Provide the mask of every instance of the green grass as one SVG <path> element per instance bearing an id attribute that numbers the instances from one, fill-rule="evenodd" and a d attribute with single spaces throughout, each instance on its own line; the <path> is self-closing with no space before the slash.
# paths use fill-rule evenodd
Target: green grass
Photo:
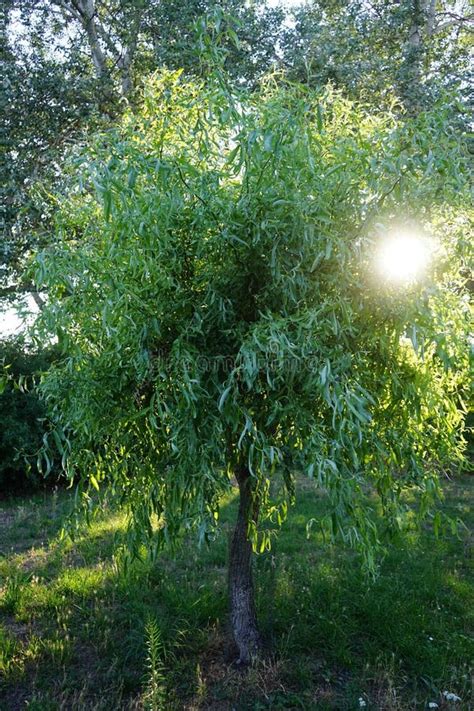
<path id="1" fill-rule="evenodd" d="M 0 710 L 111 709 L 359 709 L 362 698 L 366 709 L 423 709 L 433 701 L 441 708 L 469 709 L 473 647 L 471 634 L 474 614 L 474 593 L 469 568 L 469 530 L 437 539 L 428 527 L 418 536 L 411 534 L 393 548 L 382 564 L 379 577 L 372 583 L 363 576 L 357 556 L 341 547 L 325 546 L 318 537 L 306 538 L 306 520 L 324 513 L 325 500 L 305 484 L 271 552 L 256 557 L 256 574 L 260 623 L 268 650 L 257 666 L 243 673 L 232 667 L 226 620 L 226 552 L 230 527 L 236 513 L 235 498 L 224 505 L 222 532 L 210 549 L 200 549 L 189 541 L 176 553 L 164 552 L 155 563 L 135 564 L 125 576 L 113 558 L 114 534 L 125 524 L 119 514 L 108 509 L 72 543 L 57 537 L 71 500 L 67 492 L 7 502 L 0 507 Z M 474 480 L 466 476 L 448 485 L 445 510 L 473 527 L 470 509 Z M 457 694 L 463 700 L 450 705 L 443 697 L 444 690 Z"/>

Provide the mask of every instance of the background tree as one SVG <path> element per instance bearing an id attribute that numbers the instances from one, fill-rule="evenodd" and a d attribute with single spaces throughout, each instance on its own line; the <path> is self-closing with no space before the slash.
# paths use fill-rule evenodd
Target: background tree
<path id="1" fill-rule="evenodd" d="M 38 25 L 33 18 L 26 34 L 17 20 L 12 2 L 3 7 L 3 29 L 1 40 L 3 87 L 1 102 L 1 159 L 0 170 L 2 201 L 1 224 L 3 233 L 0 251 L 0 304 L 7 300 L 17 300 L 25 294 L 32 292 L 32 284 L 25 278 L 24 271 L 28 257 L 48 240 L 51 214 L 55 207 L 49 196 L 59 186 L 62 176 L 62 160 L 75 143 L 80 143 L 82 133 L 88 126 L 92 131 L 102 121 L 97 102 L 97 82 L 83 70 L 79 55 L 72 51 L 63 53 L 57 46 L 53 26 Z M 33 296 L 40 298 L 33 289 Z"/>
<path id="2" fill-rule="evenodd" d="M 265 2 L 242 3 L 237 0 L 227 0 L 219 3 L 200 0 L 192 0 L 184 5 L 176 0 L 166 0 L 157 4 L 150 13 L 150 23 L 147 29 L 153 44 L 152 68 L 163 66 L 173 69 L 183 68 L 187 73 L 201 76 L 206 69 L 199 61 L 196 51 L 196 20 L 214 16 L 218 23 L 226 50 L 225 67 L 230 77 L 242 85 L 253 86 L 279 59 L 278 43 L 284 24 L 286 13 L 281 7 L 268 8 Z M 226 25 L 238 33 L 239 43 L 232 42 L 223 30 Z"/>
<path id="3" fill-rule="evenodd" d="M 270 547 L 272 527 L 281 523 L 295 494 L 295 476 L 303 472 L 328 493 L 330 505 L 327 521 L 316 521 L 363 552 L 369 566 L 386 534 L 406 526 L 404 491 L 420 493 L 420 517 L 440 492 L 439 467 L 462 462 L 462 397 L 467 366 L 466 309 L 461 272 L 466 253 L 466 152 L 449 125 L 451 106 L 439 107 L 403 124 L 390 112 L 372 113 L 328 90 L 322 94 L 269 77 L 257 92 L 232 88 L 220 71 L 204 83 L 184 81 L 179 73 L 165 72 L 146 83 L 142 110 L 128 113 L 117 128 L 97 134 L 72 169 L 56 220 L 56 243 L 37 260 L 36 284 L 49 298 L 36 329 L 39 340 L 56 336 L 62 356 L 43 377 L 41 390 L 56 429 L 54 437 L 70 478 L 80 477 L 87 507 L 102 486 L 115 495 L 129 513 L 128 545 L 137 552 L 144 542 L 153 549 L 194 529 L 202 541 L 211 541 L 218 521 L 221 496 L 237 483 L 241 503 L 230 551 L 229 572 L 232 629 L 241 662 L 248 662 L 260 647 L 253 595 L 251 552 Z M 402 289 L 372 277 L 378 248 L 400 222 L 412 222 L 440 243 L 425 281 L 412 281 Z M 383 518 L 372 515 L 381 506 Z"/>
<path id="4" fill-rule="evenodd" d="M 316 85 L 324 85 L 328 80 L 352 97 L 372 101 L 375 105 L 391 101 L 395 94 L 402 100 L 407 110 L 414 112 L 430 105 L 443 90 L 456 88 L 464 95 L 468 111 L 472 81 L 472 65 L 469 48 L 474 18 L 467 2 L 435 2 L 431 0 L 405 0 L 398 2 L 352 0 L 348 2 L 317 0 L 297 9 L 294 15 L 295 25 L 287 31 L 283 42 L 285 62 L 295 76 Z"/>
<path id="5" fill-rule="evenodd" d="M 3 240 L 0 250 L 0 305 L 6 298 L 14 301 L 30 292 L 40 304 L 41 298 L 24 277 L 24 268 L 30 256 L 49 240 L 50 218 L 56 207 L 49 197 L 60 188 L 64 156 L 82 142 L 85 133 L 118 120 L 127 102 L 133 103 L 138 97 L 135 90 L 146 76 L 161 66 L 182 67 L 197 75 L 203 70 L 195 50 L 195 26 L 197 19 L 218 5 L 215 1 L 199 0 L 183 4 L 174 0 L 121 2 L 116 0 L 51 0 L 45 3 L 34 0 L 8 0 L 2 7 L 1 49 L 4 90 L 1 101 L 1 167 Z M 235 79 L 250 84 L 265 72 L 275 58 L 275 40 L 283 15 L 281 11 L 267 8 L 260 2 L 247 6 L 233 0 L 225 4 L 235 16 L 243 38 L 238 47 L 228 42 L 228 67 Z"/>

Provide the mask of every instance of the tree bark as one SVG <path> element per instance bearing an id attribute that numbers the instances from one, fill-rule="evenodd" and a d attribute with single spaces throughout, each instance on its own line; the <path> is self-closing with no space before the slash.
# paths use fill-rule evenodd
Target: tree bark
<path id="1" fill-rule="evenodd" d="M 411 21 L 407 39 L 405 43 L 403 63 L 401 68 L 402 80 L 402 97 L 407 111 L 411 114 L 416 114 L 420 111 L 422 96 L 422 63 L 424 47 L 423 36 L 423 30 L 425 18 L 425 8 L 426 0 L 412 0 L 410 3 L 410 17 Z"/>
<path id="2" fill-rule="evenodd" d="M 133 88 L 131 73 L 131 66 L 136 52 L 142 16 L 142 8 L 137 7 L 130 26 L 128 43 L 123 54 L 118 62 L 118 65 L 121 71 L 121 83 L 122 95 L 126 97 L 130 94 Z"/>
<path id="3" fill-rule="evenodd" d="M 97 78 L 102 79 L 110 79 L 105 56 L 100 45 L 96 23 L 96 10 L 94 0 L 76 0 L 76 2 L 72 2 L 71 5 L 77 13 L 87 37 Z"/>
<path id="4" fill-rule="evenodd" d="M 252 569 L 252 546 L 248 535 L 249 523 L 257 518 L 256 503 L 253 499 L 252 494 L 250 473 L 247 467 L 243 466 L 236 471 L 236 476 L 239 487 L 240 498 L 238 516 L 230 548 L 229 575 L 230 614 L 233 637 L 239 651 L 239 664 L 249 664 L 258 654 L 261 644 L 257 624 Z"/>

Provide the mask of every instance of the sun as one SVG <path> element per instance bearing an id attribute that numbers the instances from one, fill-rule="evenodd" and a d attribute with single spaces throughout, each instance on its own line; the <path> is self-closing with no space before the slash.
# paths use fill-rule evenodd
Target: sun
<path id="1" fill-rule="evenodd" d="M 433 246 L 427 237 L 414 231 L 401 230 L 391 233 L 381 239 L 376 254 L 376 264 L 378 273 L 386 280 L 394 283 L 403 284 L 412 282 L 423 276 L 432 258 Z"/>

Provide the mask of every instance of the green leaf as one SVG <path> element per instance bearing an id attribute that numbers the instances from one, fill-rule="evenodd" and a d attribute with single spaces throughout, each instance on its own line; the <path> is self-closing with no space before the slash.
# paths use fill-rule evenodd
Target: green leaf
<path id="1" fill-rule="evenodd" d="M 218 405 L 218 409 L 222 412 L 225 402 L 232 388 L 232 384 L 223 391 L 220 397 Z"/>

